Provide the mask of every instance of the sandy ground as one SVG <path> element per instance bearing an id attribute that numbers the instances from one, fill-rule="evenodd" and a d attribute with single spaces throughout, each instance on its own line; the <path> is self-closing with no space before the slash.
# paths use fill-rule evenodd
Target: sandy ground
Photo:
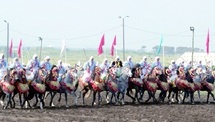
<path id="1" fill-rule="evenodd" d="M 80 100 L 78 105 L 74 108 L 73 103 L 72 97 L 69 97 L 69 101 L 70 107 L 66 109 L 64 99 L 62 99 L 61 103 L 57 103 L 57 99 L 54 100 L 55 106 L 53 107 L 46 107 L 42 110 L 38 108 L 26 109 L 20 109 L 17 99 L 17 105 L 15 109 L 8 108 L 7 110 L 0 110 L 0 121 L 3 122 L 55 122 L 88 121 L 119 122 L 123 121 L 136 122 L 140 121 L 143 122 L 210 122 L 215 121 L 214 111 L 215 109 L 214 103 L 208 104 L 204 103 L 202 104 L 198 102 L 194 105 L 186 104 L 173 104 L 169 105 L 168 102 L 164 103 L 154 104 L 151 102 L 147 104 L 132 104 L 130 99 L 126 96 L 126 105 L 122 106 L 117 105 L 112 105 L 104 104 L 98 107 L 90 107 L 91 99 L 89 98 L 86 100 L 87 104 L 86 106 L 82 106 Z M 203 97 L 204 101 L 206 100 L 206 96 Z M 32 104 L 35 101 L 31 101 Z M 46 100 L 47 105 L 48 100 Z"/>

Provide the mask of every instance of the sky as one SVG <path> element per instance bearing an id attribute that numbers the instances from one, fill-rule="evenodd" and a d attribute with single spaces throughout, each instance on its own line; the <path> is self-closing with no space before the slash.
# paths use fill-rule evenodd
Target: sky
<path id="1" fill-rule="evenodd" d="M 103 34 L 105 35 L 105 44 L 103 48 L 109 50 L 111 46 L 115 35 L 117 39 L 117 49 L 121 50 L 123 47 L 123 34 L 122 17 L 124 19 L 125 49 L 139 50 L 143 46 L 147 46 L 146 50 L 151 50 L 153 46 L 159 45 L 161 38 L 163 38 L 163 45 L 177 47 L 179 46 L 192 47 L 192 33 L 190 30 L 190 26 L 195 27 L 194 36 L 194 47 L 205 50 L 205 45 L 208 29 L 210 34 L 210 51 L 215 51 L 212 47 L 215 43 L 215 7 L 214 9 L 215 0 L 1 0 L 0 9 L 0 46 L 6 46 L 7 42 L 7 24 L 3 21 L 6 20 L 9 24 L 9 36 L 13 41 L 13 46 L 18 46 L 20 39 L 23 41 L 23 46 L 27 47 L 30 46 L 40 46 L 41 43 L 37 37 L 43 37 L 42 45 L 45 46 L 61 47 L 63 39 L 65 39 L 66 46 L 70 49 L 97 49 Z"/>

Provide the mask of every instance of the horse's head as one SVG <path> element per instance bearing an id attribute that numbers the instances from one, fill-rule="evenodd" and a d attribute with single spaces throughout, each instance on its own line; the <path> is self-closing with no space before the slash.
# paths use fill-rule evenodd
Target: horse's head
<path id="1" fill-rule="evenodd" d="M 171 71 L 168 67 L 164 67 L 163 72 L 166 76 L 170 76 L 171 75 Z"/>
<path id="2" fill-rule="evenodd" d="M 72 69 L 67 70 L 66 77 L 70 79 L 72 82 L 77 78 L 76 69 L 72 68 Z"/>
<path id="3" fill-rule="evenodd" d="M 163 74 L 162 73 L 162 72 L 160 68 L 156 67 L 155 66 L 152 70 L 152 74 L 156 75 L 155 76 Z"/>
<path id="4" fill-rule="evenodd" d="M 10 82 L 11 84 L 15 84 L 13 83 L 19 79 L 18 73 L 15 69 L 11 69 L 13 70 L 10 70 L 8 74 L 5 76 L 5 80 Z"/>
<path id="5" fill-rule="evenodd" d="M 195 69 L 191 68 L 188 70 L 188 72 L 192 78 L 193 77 L 195 76 Z"/>
<path id="6" fill-rule="evenodd" d="M 51 73 L 52 77 L 58 77 L 58 68 L 57 67 L 53 67 L 51 70 L 50 75 Z"/>
<path id="7" fill-rule="evenodd" d="M 26 70 L 22 69 L 21 68 L 18 72 L 19 83 L 20 82 L 27 82 L 26 74 Z"/>
<path id="8" fill-rule="evenodd" d="M 110 67 L 112 68 L 109 68 L 109 73 L 112 78 L 112 79 L 116 79 L 116 73 L 117 73 L 115 68 L 114 67 Z"/>
<path id="9" fill-rule="evenodd" d="M 100 75 L 101 71 L 102 71 L 100 67 L 96 66 L 94 70 L 95 75 Z"/>
<path id="10" fill-rule="evenodd" d="M 142 73 L 142 69 L 140 65 L 136 64 L 132 69 L 132 73 L 134 77 L 139 77 Z"/>

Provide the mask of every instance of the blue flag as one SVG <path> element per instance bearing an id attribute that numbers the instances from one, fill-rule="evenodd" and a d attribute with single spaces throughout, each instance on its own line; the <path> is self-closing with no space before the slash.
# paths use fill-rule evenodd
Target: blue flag
<path id="1" fill-rule="evenodd" d="M 163 37 L 161 36 L 160 44 L 159 45 L 156 55 L 158 55 L 160 53 L 163 41 Z"/>

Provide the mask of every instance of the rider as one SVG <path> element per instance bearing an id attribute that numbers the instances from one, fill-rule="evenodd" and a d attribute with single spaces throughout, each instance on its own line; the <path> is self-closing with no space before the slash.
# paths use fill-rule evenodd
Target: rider
<path id="1" fill-rule="evenodd" d="M 205 70 L 205 68 L 202 64 L 202 63 L 201 59 L 197 65 L 197 68 L 202 68 L 200 69 Z"/>
<path id="2" fill-rule="evenodd" d="M 34 54 L 32 59 L 29 63 L 28 61 L 27 68 L 27 69 L 31 70 L 34 74 L 35 75 L 38 71 L 40 67 L 39 64 L 40 64 L 38 58 L 37 54 Z"/>
<path id="3" fill-rule="evenodd" d="M 12 64 L 8 67 L 13 68 L 17 70 L 19 70 L 23 68 L 23 65 L 19 62 L 19 58 L 17 57 L 15 57 L 12 63 Z"/>
<path id="4" fill-rule="evenodd" d="M 191 68 L 192 68 L 192 61 L 189 61 L 185 68 L 186 72 L 187 71 Z"/>
<path id="5" fill-rule="evenodd" d="M 114 66 L 118 68 L 124 67 L 122 65 L 122 61 L 121 61 L 119 56 L 116 56 L 116 60 L 112 62 L 112 66 Z"/>
<path id="6" fill-rule="evenodd" d="M 66 73 L 66 69 L 65 68 L 62 64 L 62 60 L 58 60 L 58 65 L 57 63 L 58 71 L 59 74 L 57 80 L 59 83 L 62 79 L 62 76 Z"/>
<path id="7" fill-rule="evenodd" d="M 52 67 L 51 63 L 50 62 L 50 58 L 51 57 L 47 56 L 43 59 L 45 60 L 41 63 L 40 67 L 42 67 L 46 69 L 46 71 L 50 72 L 50 71 Z"/>
<path id="8" fill-rule="evenodd" d="M 142 72 L 141 79 L 144 79 L 145 75 L 149 74 L 148 73 L 149 68 L 149 64 L 147 62 L 147 58 L 145 55 L 140 63 L 139 63 L 142 69 Z"/>
<path id="9" fill-rule="evenodd" d="M 131 69 L 133 68 L 133 65 L 132 58 L 133 57 L 129 56 L 127 57 L 127 61 L 125 61 L 123 66 L 125 66 Z"/>
<path id="10" fill-rule="evenodd" d="M 84 66 L 84 68 L 86 71 L 88 67 L 91 75 L 91 73 L 92 73 L 96 66 L 96 62 L 94 61 L 94 57 L 92 55 L 89 60 L 89 61 L 86 62 Z"/>
<path id="11" fill-rule="evenodd" d="M 175 60 L 171 60 L 171 65 L 170 63 L 169 68 L 171 71 L 171 76 L 170 81 L 173 82 L 174 82 L 177 77 L 177 70 L 178 66 L 176 64 Z"/>
<path id="12" fill-rule="evenodd" d="M 162 66 L 161 61 L 160 63 L 160 59 L 157 55 L 157 57 L 155 57 L 155 60 L 152 65 L 152 69 L 153 67 L 157 67 L 161 69 L 161 71 L 163 67 Z"/>
<path id="13" fill-rule="evenodd" d="M 4 59 L 4 54 L 0 54 L 0 81 L 6 73 L 7 68 L 8 64 L 7 63 Z"/>

